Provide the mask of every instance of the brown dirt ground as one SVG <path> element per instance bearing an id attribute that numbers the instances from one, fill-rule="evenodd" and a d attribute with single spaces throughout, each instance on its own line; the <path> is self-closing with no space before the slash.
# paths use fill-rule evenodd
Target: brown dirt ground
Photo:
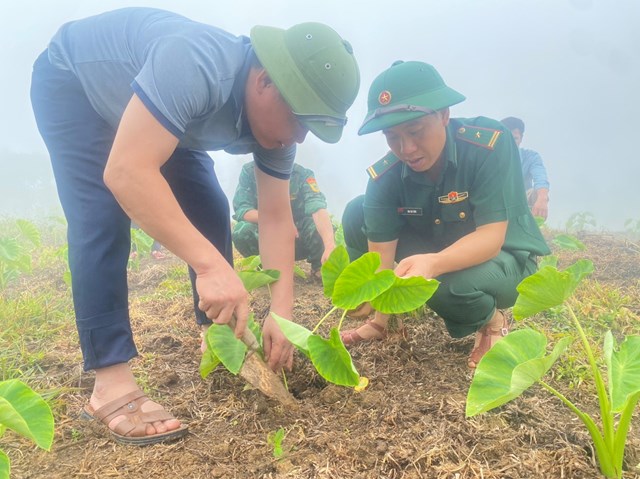
<path id="1" fill-rule="evenodd" d="M 8 432 L 0 444 L 12 459 L 12 478 L 295 478 L 452 478 L 599 478 L 587 431 L 560 402 L 537 386 L 510 404 L 470 420 L 464 417 L 465 398 L 471 377 L 465 363 L 473 339 L 451 340 L 442 326 L 442 321 L 427 314 L 407 318 L 409 337 L 405 340 L 397 335 L 371 346 L 360 345 L 351 351 L 358 371 L 370 379 L 370 387 L 362 393 L 324 383 L 305 358 L 298 357 L 294 371 L 287 376 L 289 387 L 299 403 L 299 410 L 288 410 L 254 390 L 248 389 L 241 379 L 219 369 L 204 381 L 199 376 L 199 338 L 192 320 L 192 305 L 188 297 L 147 299 L 177 260 L 149 261 L 131 276 L 133 325 L 141 356 L 132 362 L 149 394 L 190 425 L 190 435 L 176 443 L 139 448 L 122 446 L 110 441 L 100 426 L 76 418 L 91 392 L 93 376 L 82 372 L 77 346 L 71 341 L 54 356 L 45 357 L 40 365 L 50 387 L 66 388 L 57 400 L 56 435 L 52 452 L 42 452 Z M 575 258 L 588 257 L 596 263 L 595 281 L 621 289 L 634 299 L 628 309 L 640 315 L 640 248 L 632 242 L 609 235 L 582 236 L 589 250 L 561 257 L 565 266 Z M 310 328 L 330 307 L 317 283 L 296 279 L 295 319 Z M 627 446 L 625 478 L 640 478 L 640 422 L 636 413 Z M 585 383 L 566 394 L 587 410 L 594 411 L 592 385 Z M 281 427 L 285 429 L 284 457 L 275 460 L 266 436 Z M 253 297 L 253 311 L 263 313 L 269 305 L 264 294 Z"/>

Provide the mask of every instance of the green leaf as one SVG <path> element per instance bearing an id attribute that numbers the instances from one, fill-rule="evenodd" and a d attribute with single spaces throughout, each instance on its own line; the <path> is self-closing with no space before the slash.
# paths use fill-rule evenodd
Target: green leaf
<path id="1" fill-rule="evenodd" d="M 353 364 L 351 357 L 341 340 L 339 332 L 336 328 L 332 328 L 330 332 L 330 339 L 326 340 L 318 335 L 311 335 L 308 339 L 308 343 L 311 360 L 314 366 L 318 372 L 323 378 L 332 383 L 338 385 L 356 387 L 359 383 L 359 375 Z"/>
<path id="2" fill-rule="evenodd" d="M 250 331 L 254 334 L 258 343 L 262 348 L 262 331 L 260 325 L 256 322 L 254 317 L 254 313 L 251 312 L 248 319 L 247 326 Z"/>
<path id="3" fill-rule="evenodd" d="M 539 261 L 538 267 L 541 269 L 542 268 L 546 266 L 550 266 L 556 268 L 557 268 L 558 261 L 558 257 L 554 255 L 546 255 L 548 256 L 543 256 Z"/>
<path id="4" fill-rule="evenodd" d="M 553 238 L 552 242 L 557 246 L 562 249 L 567 250 L 583 250 L 586 248 L 584 244 L 574 236 L 565 234 L 559 234 Z"/>
<path id="5" fill-rule="evenodd" d="M 247 347 L 240 339 L 236 338 L 233 331 L 228 326 L 214 323 L 207 329 L 207 343 L 209 347 L 215 355 L 230 372 L 237 375 L 242 367 L 247 349 Z"/>
<path id="6" fill-rule="evenodd" d="M 428 280 L 420 276 L 404 278 L 396 277 L 392 286 L 377 297 L 371 300 L 371 306 L 377 311 L 387 314 L 396 314 L 411 311 L 425 304 L 428 299 L 433 295 L 439 286 L 439 282 L 434 279 Z"/>
<path id="7" fill-rule="evenodd" d="M 329 257 L 321 267 L 321 271 L 324 294 L 327 297 L 332 297 L 334 290 L 335 282 L 349 264 L 349 258 L 347 250 L 344 246 L 337 246 L 331 253 Z"/>
<path id="8" fill-rule="evenodd" d="M 345 309 L 353 309 L 357 307 L 361 304 L 372 300 L 388 289 L 394 284 L 396 277 L 392 270 L 383 270 L 376 273 L 380 265 L 380 254 L 370 252 L 363 255 L 345 268 L 335 282 L 333 290 L 332 301 L 335 306 Z"/>
<path id="9" fill-rule="evenodd" d="M 19 256 L 23 253 L 23 249 L 15 238 L 0 238 L 0 260 L 3 260 L 7 262 L 12 262 L 17 260 Z"/>
<path id="10" fill-rule="evenodd" d="M 608 381 L 613 412 L 621 412 L 625 407 L 629 398 L 640 392 L 640 336 L 627 336 L 616 351 L 616 342 L 610 330 L 605 336 L 604 349 L 605 358 L 608 368 Z"/>
<path id="11" fill-rule="evenodd" d="M 244 286 L 247 291 L 252 291 L 258 288 L 274 282 L 278 280 L 280 275 L 280 272 L 276 270 L 262 270 L 260 271 L 240 271 L 237 273 L 243 283 Z"/>
<path id="12" fill-rule="evenodd" d="M 50 407 L 41 397 L 25 384 L 16 379 L 0 382 L 0 423 L 19 434 L 34 441 L 41 449 L 50 450 L 53 441 L 54 429 L 54 419 Z"/>
<path id="13" fill-rule="evenodd" d="M 513 317 L 518 320 L 526 318 L 545 310 L 563 304 L 566 299 L 570 297 L 586 272 L 588 260 L 581 260 L 563 272 L 551 266 L 545 266 L 532 275 L 524 279 L 517 287 L 519 294 L 513 309 Z"/>
<path id="14" fill-rule="evenodd" d="M 547 339 L 542 333 L 529 329 L 524 329 L 512 332 L 493 346 L 483 357 L 477 366 L 467 397 L 466 416 L 471 417 L 507 403 L 521 394 L 533 384 L 542 378 L 573 339 L 569 337 L 562 338 L 556 345 L 551 354 L 545 356 L 547 343 Z"/>
<path id="15" fill-rule="evenodd" d="M 9 479 L 10 477 L 10 462 L 9 458 L 4 452 L 0 450 L 0 479 Z"/>
<path id="16" fill-rule="evenodd" d="M 34 247 L 41 247 L 41 236 L 39 231 L 35 224 L 29 221 L 22 219 L 17 219 L 16 223 L 21 232 L 21 234 L 31 242 Z"/>
<path id="17" fill-rule="evenodd" d="M 287 339 L 298 349 L 308 357 L 310 357 L 308 342 L 308 338 L 312 336 L 312 332 L 306 328 L 300 325 L 279 316 L 272 312 L 271 314 Z"/>
<path id="18" fill-rule="evenodd" d="M 236 263 L 241 271 L 242 270 L 255 271 L 261 264 L 261 259 L 259 255 L 254 255 L 238 260 Z"/>
<path id="19" fill-rule="evenodd" d="M 582 259 L 572 265 L 566 268 L 566 271 L 570 272 L 574 277 L 576 281 L 576 286 L 584 278 L 594 272 L 594 265 L 590 260 Z"/>
<path id="20" fill-rule="evenodd" d="M 307 275 L 305 271 L 300 267 L 296 264 L 294 264 L 294 275 L 303 279 L 306 279 Z"/>
<path id="21" fill-rule="evenodd" d="M 534 219 L 538 227 L 542 227 L 546 221 L 544 217 L 538 216 L 534 216 Z"/>
<path id="22" fill-rule="evenodd" d="M 216 367 L 221 363 L 220 359 L 216 356 L 208 345 L 202 356 L 199 368 L 200 375 L 202 379 L 205 379 L 210 373 L 214 371 Z"/>

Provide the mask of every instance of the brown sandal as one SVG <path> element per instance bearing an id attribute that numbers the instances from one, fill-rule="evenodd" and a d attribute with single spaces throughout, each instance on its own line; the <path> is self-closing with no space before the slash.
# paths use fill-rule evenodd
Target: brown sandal
<path id="1" fill-rule="evenodd" d="M 164 410 L 145 412 L 141 411 L 141 405 L 150 400 L 140 389 L 127 394 L 95 410 L 90 405 L 86 405 L 80 418 L 87 419 L 97 419 L 108 428 L 110 421 L 119 416 L 127 417 L 117 424 L 114 429 L 108 430 L 116 442 L 123 444 L 141 446 L 175 440 L 185 435 L 188 431 L 188 426 L 183 424 L 180 428 L 161 433 L 146 435 L 146 426 L 155 422 L 175 419 L 171 414 Z"/>
<path id="2" fill-rule="evenodd" d="M 374 311 L 374 310 L 369 302 L 366 302 L 361 304 L 355 309 L 347 311 L 346 315 L 350 318 L 355 319 L 365 318 L 371 315 Z"/>
<path id="3" fill-rule="evenodd" d="M 343 331 L 340 333 L 342 341 L 345 346 L 350 346 L 355 345 L 361 342 L 386 339 L 387 335 L 387 329 L 374 322 L 372 320 L 368 320 L 362 325 L 357 328 Z M 380 333 L 380 336 L 364 339 L 356 330 L 363 326 L 368 325 Z"/>
<path id="4" fill-rule="evenodd" d="M 507 335 L 509 331 L 509 323 L 505 312 L 499 311 L 503 318 L 502 327 L 497 329 L 491 329 L 488 324 L 477 331 L 480 333 L 480 340 L 478 346 L 473 349 L 468 358 L 468 368 L 475 369 L 483 356 L 503 337 Z"/>

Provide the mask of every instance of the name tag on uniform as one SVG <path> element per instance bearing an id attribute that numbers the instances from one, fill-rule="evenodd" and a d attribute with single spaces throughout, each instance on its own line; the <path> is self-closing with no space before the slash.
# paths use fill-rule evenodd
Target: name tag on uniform
<path id="1" fill-rule="evenodd" d="M 398 207 L 397 211 L 399 215 L 410 216 L 422 216 L 423 212 L 422 213 L 422 208 L 402 207 Z"/>

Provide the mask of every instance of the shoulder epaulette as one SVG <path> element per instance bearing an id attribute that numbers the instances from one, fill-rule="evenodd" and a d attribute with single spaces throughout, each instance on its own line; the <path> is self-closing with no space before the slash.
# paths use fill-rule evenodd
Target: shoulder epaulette
<path id="1" fill-rule="evenodd" d="M 502 131 L 493 129 L 467 125 L 465 125 L 458 128 L 456 135 L 456 138 L 488 149 L 493 150 L 496 142 L 502 133 Z"/>
<path id="2" fill-rule="evenodd" d="M 391 151 L 389 153 L 372 165 L 366 170 L 371 179 L 375 181 L 400 161 Z"/>

